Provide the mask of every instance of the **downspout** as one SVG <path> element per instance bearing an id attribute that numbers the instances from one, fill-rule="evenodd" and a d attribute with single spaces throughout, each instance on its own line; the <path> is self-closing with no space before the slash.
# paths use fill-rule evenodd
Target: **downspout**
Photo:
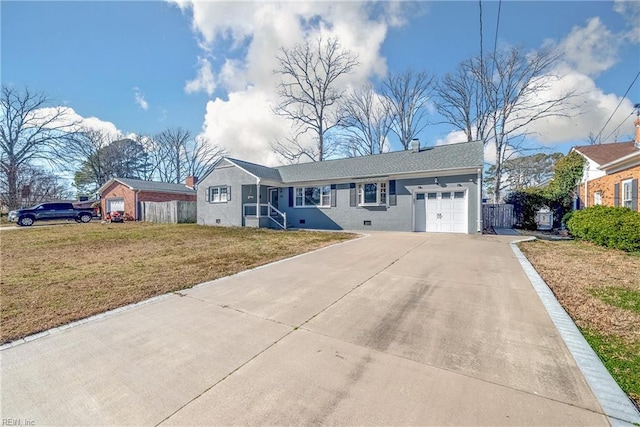
<path id="1" fill-rule="evenodd" d="M 258 228 L 260 228 L 260 213 L 261 209 L 260 202 L 260 178 L 257 178 L 256 186 L 257 191 L 256 192 L 256 202 L 257 206 L 256 211 L 256 215 L 258 224 Z"/>
<path id="2" fill-rule="evenodd" d="M 477 169 L 477 195 L 478 199 L 477 208 L 477 232 L 482 232 L 482 169 Z"/>
<path id="3" fill-rule="evenodd" d="M 585 180 L 584 187 L 584 203 L 582 209 L 588 207 L 588 190 L 589 174 L 589 170 L 587 167 Z"/>
<path id="4" fill-rule="evenodd" d="M 135 220 L 139 220 L 142 218 L 139 218 L 138 213 L 138 199 L 139 199 L 138 195 L 140 191 L 141 190 L 136 190 L 134 200 L 134 218 Z"/>

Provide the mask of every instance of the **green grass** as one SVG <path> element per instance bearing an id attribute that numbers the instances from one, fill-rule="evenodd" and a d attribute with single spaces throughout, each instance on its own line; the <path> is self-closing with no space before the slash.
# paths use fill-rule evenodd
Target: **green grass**
<path id="1" fill-rule="evenodd" d="M 607 287 L 605 288 L 593 288 L 589 289 L 589 293 L 606 303 L 620 308 L 633 311 L 640 314 L 640 292 L 625 288 L 615 287 Z"/>
<path id="2" fill-rule="evenodd" d="M 592 329 L 581 329 L 582 334 L 623 390 L 631 396 L 637 402 L 640 398 L 640 343 L 626 343 L 619 338 L 602 334 Z"/>

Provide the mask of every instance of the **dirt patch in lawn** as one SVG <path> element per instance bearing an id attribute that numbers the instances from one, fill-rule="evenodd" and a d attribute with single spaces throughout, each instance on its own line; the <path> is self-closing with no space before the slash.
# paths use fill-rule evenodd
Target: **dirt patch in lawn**
<path id="1" fill-rule="evenodd" d="M 1 243 L 2 278 L 0 284 L 0 342 L 6 342 L 92 315 L 158 295 L 191 287 L 198 284 L 355 237 L 354 234 L 298 231 L 285 232 L 262 229 L 207 227 L 188 224 L 182 225 L 163 225 L 131 222 L 122 224 L 71 224 L 52 227 L 6 230 L 0 235 Z"/>
<path id="2" fill-rule="evenodd" d="M 573 319 L 591 345 L 617 381 L 636 403 L 640 406 L 640 254 L 632 254 L 604 248 L 587 243 L 574 241 L 555 242 L 538 240 L 520 244 L 520 248 L 555 294 L 561 304 Z"/>

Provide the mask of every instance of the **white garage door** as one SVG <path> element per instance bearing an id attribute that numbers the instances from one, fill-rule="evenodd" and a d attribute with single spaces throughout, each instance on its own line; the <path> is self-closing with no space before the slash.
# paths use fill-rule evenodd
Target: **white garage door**
<path id="1" fill-rule="evenodd" d="M 124 211 L 124 199 L 107 199 L 106 204 L 107 212 L 120 211 Z"/>
<path id="2" fill-rule="evenodd" d="M 417 193 L 415 197 L 415 208 L 414 216 L 415 220 L 414 231 L 441 232 L 468 233 L 467 218 L 467 199 L 465 191 L 450 191 L 448 192 L 437 192 Z"/>

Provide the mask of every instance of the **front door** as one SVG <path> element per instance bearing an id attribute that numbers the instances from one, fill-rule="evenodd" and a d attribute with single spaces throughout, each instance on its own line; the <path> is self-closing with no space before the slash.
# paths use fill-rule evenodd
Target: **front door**
<path id="1" fill-rule="evenodd" d="M 278 188 L 272 188 L 270 189 L 269 190 L 269 202 L 275 209 L 279 209 L 278 204 Z"/>

